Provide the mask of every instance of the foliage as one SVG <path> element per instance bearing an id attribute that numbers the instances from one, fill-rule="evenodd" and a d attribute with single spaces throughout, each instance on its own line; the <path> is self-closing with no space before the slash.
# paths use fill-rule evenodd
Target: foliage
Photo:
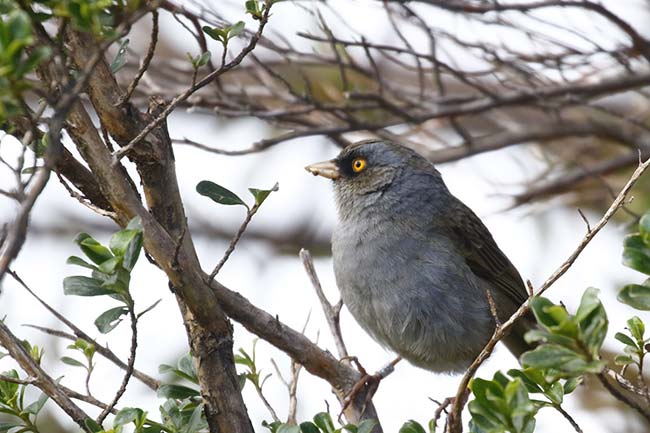
<path id="1" fill-rule="evenodd" d="M 21 104 L 22 94 L 33 86 L 27 77 L 37 66 L 51 55 L 51 51 L 49 47 L 37 44 L 34 36 L 30 17 L 24 12 L 15 8 L 0 20 L 0 126 L 9 118 L 22 112 L 23 108 Z"/>
<path id="2" fill-rule="evenodd" d="M 491 381 L 477 378 L 470 384 L 474 399 L 468 406 L 472 417 L 471 424 L 474 431 L 490 433 L 505 432 L 532 432 L 535 424 L 534 416 L 542 407 L 552 407 L 559 410 L 565 395 L 569 394 L 582 382 L 585 375 L 601 373 L 606 366 L 606 362 L 600 358 L 600 351 L 607 332 L 608 322 L 605 310 L 597 295 L 597 289 L 589 288 L 585 292 L 575 315 L 568 314 L 564 306 L 555 304 L 543 297 L 531 298 L 531 306 L 540 328 L 527 333 L 526 341 L 539 344 L 536 348 L 523 354 L 521 360 L 523 368 L 510 370 L 507 377 L 498 371 Z M 639 232 L 628 236 L 624 239 L 623 264 L 650 276 L 650 211 L 639 220 Z M 645 324 L 635 315 L 627 321 L 627 334 L 617 332 L 614 337 L 623 344 L 625 355 L 617 355 L 614 362 L 623 366 L 634 365 L 641 372 L 649 338 L 645 338 Z M 650 304 L 650 295 L 644 290 L 649 289 L 647 279 L 643 286 L 627 285 L 619 292 L 618 300 L 637 309 L 646 310 Z M 531 400 L 528 394 L 541 394 L 546 400 Z"/>
<path id="3" fill-rule="evenodd" d="M 638 226 L 639 232 L 628 235 L 624 240 L 623 263 L 624 265 L 644 274 L 650 276 L 650 211 L 640 219 Z M 646 311 L 650 310 L 650 278 L 648 278 L 641 284 L 630 284 L 626 285 L 619 291 L 618 298 L 619 301 L 637 309 Z"/>
<path id="4" fill-rule="evenodd" d="M 4 415 L 0 424 L 0 432 L 31 432 L 38 433 L 39 431 L 36 425 L 38 416 L 48 400 L 48 396 L 45 393 L 41 392 L 36 400 L 28 404 L 25 401 L 25 394 L 28 384 L 21 384 L 0 378 L 0 414 Z M 42 349 L 32 345 L 24 340 L 23 345 L 34 361 L 40 364 L 43 353 Z M 21 380 L 20 376 L 16 370 L 12 369 L 1 373 L 4 378 L 10 379 Z"/>
<path id="5" fill-rule="evenodd" d="M 357 425 L 352 424 L 348 424 L 338 427 L 336 427 L 330 414 L 326 412 L 320 412 L 313 417 L 312 421 L 307 421 L 303 422 L 298 425 L 292 425 L 280 422 L 263 422 L 262 425 L 270 430 L 271 433 L 341 433 L 344 431 L 351 433 L 370 433 L 377 423 L 375 420 L 365 420 Z"/>
<path id="6" fill-rule="evenodd" d="M 95 319 L 95 324 L 100 333 L 107 333 L 114 329 L 121 321 L 121 316 L 126 315 L 133 306 L 133 301 L 129 289 L 132 270 L 139 257 L 143 241 L 143 232 L 138 218 L 132 220 L 126 228 L 115 233 L 111 238 L 108 246 L 103 245 L 86 233 L 79 234 L 75 240 L 90 262 L 76 256 L 69 257 L 67 263 L 83 267 L 92 270 L 91 276 L 73 276 L 67 277 L 62 281 L 65 295 L 88 296 L 99 296 L 106 295 L 124 304 L 108 309 Z"/>
<path id="7" fill-rule="evenodd" d="M 200 194 L 209 198 L 217 203 L 225 205 L 241 205 L 250 211 L 251 209 L 237 194 L 211 181 L 204 180 L 198 183 L 195 190 Z M 271 192 L 278 191 L 279 187 L 277 183 L 270 189 L 264 189 L 248 188 L 249 192 L 253 195 L 255 202 L 255 206 L 259 207 L 264 202 Z"/>
<path id="8" fill-rule="evenodd" d="M 244 21 L 239 21 L 231 26 L 225 27 L 221 29 L 216 27 L 204 26 L 202 28 L 203 32 L 205 33 L 213 39 L 221 43 L 225 48 L 230 40 L 235 37 L 240 35 L 244 31 L 245 25 Z"/>

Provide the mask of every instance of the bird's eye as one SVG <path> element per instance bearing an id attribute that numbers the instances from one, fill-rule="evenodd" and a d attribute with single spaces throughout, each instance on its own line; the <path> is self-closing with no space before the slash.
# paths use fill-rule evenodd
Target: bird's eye
<path id="1" fill-rule="evenodd" d="M 366 160 L 363 158 L 355 158 L 352 162 L 352 168 L 355 173 L 359 173 L 365 169 L 367 164 Z"/>

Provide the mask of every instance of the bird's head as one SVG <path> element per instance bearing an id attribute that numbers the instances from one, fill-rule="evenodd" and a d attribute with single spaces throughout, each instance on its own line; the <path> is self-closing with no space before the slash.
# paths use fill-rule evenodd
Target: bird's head
<path id="1" fill-rule="evenodd" d="M 409 148 L 385 140 L 365 140 L 344 148 L 336 158 L 306 166 L 306 170 L 315 175 L 333 179 L 338 207 L 342 217 L 351 209 L 360 209 L 376 205 L 380 201 L 402 199 L 418 195 L 420 190 L 431 186 L 440 176 L 431 163 Z"/>

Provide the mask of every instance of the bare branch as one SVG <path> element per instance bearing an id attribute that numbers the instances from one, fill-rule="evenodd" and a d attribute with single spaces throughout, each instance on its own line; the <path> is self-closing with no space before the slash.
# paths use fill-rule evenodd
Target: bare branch
<path id="1" fill-rule="evenodd" d="M 309 277 L 320 302 L 328 324 L 336 345 L 339 358 L 345 358 L 349 356 L 344 342 L 342 336 L 340 324 L 340 308 L 335 308 L 327 299 L 323 291 L 315 269 L 311 255 L 309 251 L 305 249 L 301 249 L 299 255 L 302 261 L 304 267 Z"/>

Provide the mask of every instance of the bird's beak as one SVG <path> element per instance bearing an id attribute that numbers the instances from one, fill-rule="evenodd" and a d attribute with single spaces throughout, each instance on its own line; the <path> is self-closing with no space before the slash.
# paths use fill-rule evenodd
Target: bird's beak
<path id="1" fill-rule="evenodd" d="M 311 164 L 305 167 L 306 170 L 316 176 L 320 176 L 334 180 L 338 179 L 340 176 L 340 172 L 338 167 L 333 160 L 330 160 Z"/>

